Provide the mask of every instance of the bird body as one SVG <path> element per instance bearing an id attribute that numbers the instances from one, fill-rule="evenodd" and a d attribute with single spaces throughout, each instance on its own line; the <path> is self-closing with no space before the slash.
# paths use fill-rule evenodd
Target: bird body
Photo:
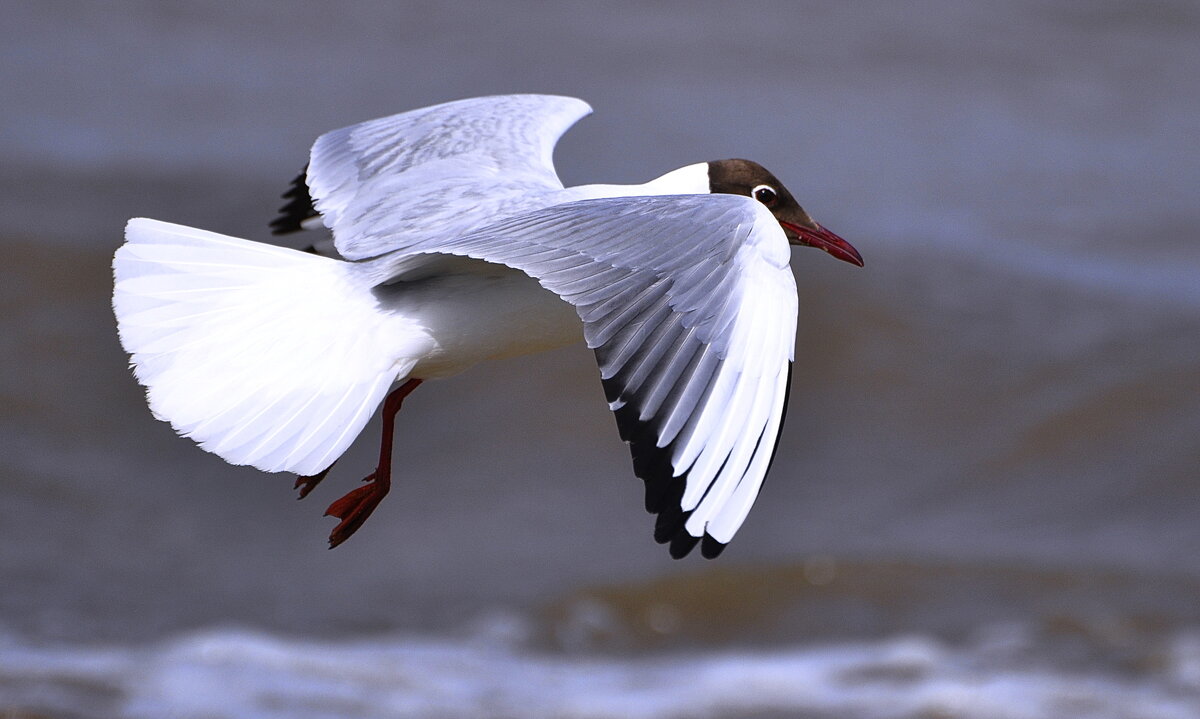
<path id="1" fill-rule="evenodd" d="M 426 379 L 445 378 L 459 373 L 483 361 L 501 359 L 555 349 L 581 341 L 583 336 L 579 319 L 571 306 L 541 287 L 536 280 L 517 270 L 468 258 L 452 257 L 436 263 L 437 272 L 425 278 L 388 285 L 376 292 L 383 310 L 396 317 L 401 326 L 413 320 L 429 338 L 429 347 L 422 352 L 410 374 Z"/>
<path id="2" fill-rule="evenodd" d="M 424 379 L 443 378 L 457 374 L 480 362 L 551 350 L 578 342 L 584 337 L 577 313 L 558 296 L 545 290 L 532 276 L 504 265 L 457 256 L 397 254 L 377 264 L 377 277 L 388 277 L 386 286 L 376 291 L 382 309 L 406 320 L 414 319 L 433 342 L 430 348 L 421 354 L 411 373 Z M 588 199 L 700 194 L 709 192 L 705 162 L 678 169 L 647 183 L 636 185 L 593 184 L 545 192 L 523 199 L 521 209 L 535 209 Z M 452 231 L 465 234 L 500 218 L 495 216 L 479 220 L 479 226 L 468 225 L 460 219 Z"/>
<path id="3" fill-rule="evenodd" d="M 361 526 L 390 486 L 392 417 L 420 381 L 452 376 L 482 361 L 553 349 L 583 338 L 596 354 L 607 399 L 647 488 L 646 508 L 659 515 L 655 535 L 681 557 L 703 539 L 703 554 L 715 557 L 742 523 L 766 473 L 783 420 L 798 311 L 788 244 L 811 244 L 858 265 L 862 260 L 847 243 L 813 222 L 775 178 L 756 164 L 738 160 L 688 165 L 642 185 L 561 186 L 550 158 L 557 138 L 591 108 L 573 98 L 523 95 L 463 100 L 351 126 L 318 138 L 275 231 L 300 230 L 316 212 L 331 232 L 338 257 L 326 257 L 147 219 L 132 219 L 114 259 L 114 306 L 120 337 L 155 415 L 230 463 L 301 474 L 302 497 L 320 481 L 382 403 L 386 423 L 379 465 L 367 484 L 332 504 L 328 513 L 343 519 L 330 538 L 335 546 Z"/>

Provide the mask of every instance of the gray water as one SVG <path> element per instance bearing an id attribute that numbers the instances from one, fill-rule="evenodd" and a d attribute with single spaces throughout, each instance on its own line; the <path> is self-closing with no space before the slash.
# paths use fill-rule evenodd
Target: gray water
<path id="1" fill-rule="evenodd" d="M 1200 715 L 1200 167 L 1200 5 L 1167 1 L 1063 3 L 632 3 L 459 5 L 367 2 L 336 8 L 318 2 L 9 4 L 0 25 L 0 323 L 0 717 L 550 716 L 1185 717 Z M 597 109 L 562 141 L 555 159 L 565 182 L 639 182 L 690 162 L 742 155 L 770 166 L 816 218 L 855 244 L 868 261 L 861 271 L 812 251 L 793 255 L 802 307 L 791 409 L 774 471 L 746 525 L 720 560 L 672 562 L 650 536 L 652 523 L 583 348 L 481 367 L 413 394 L 399 419 L 397 487 L 353 541 L 328 552 L 323 508 L 374 466 L 375 423 L 315 493 L 296 503 L 289 478 L 227 466 L 153 420 L 124 364 L 108 306 L 109 262 L 127 218 L 141 214 L 259 240 L 315 136 L 351 122 L 464 96 L 522 91 L 576 94 Z"/>

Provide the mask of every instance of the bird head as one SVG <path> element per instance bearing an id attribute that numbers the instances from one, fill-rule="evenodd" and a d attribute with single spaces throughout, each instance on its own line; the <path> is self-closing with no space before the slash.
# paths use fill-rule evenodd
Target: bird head
<path id="1" fill-rule="evenodd" d="M 756 162 L 740 159 L 728 159 L 707 162 L 710 192 L 748 196 L 762 204 L 769 209 L 780 224 L 790 244 L 809 246 L 825 251 L 836 258 L 861 267 L 864 263 L 858 251 L 848 242 L 819 224 L 802 208 L 787 188 L 771 173 Z"/>

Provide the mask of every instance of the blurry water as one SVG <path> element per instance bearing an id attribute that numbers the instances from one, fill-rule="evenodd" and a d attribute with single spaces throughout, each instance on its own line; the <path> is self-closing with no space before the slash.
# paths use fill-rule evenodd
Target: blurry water
<path id="1" fill-rule="evenodd" d="M 460 6 L 366 2 L 336 9 L 318 2 L 45 4 L 8 8 L 0 32 L 0 229 L 6 250 L 0 294 L 0 714 L 19 716 L 561 716 L 1168 717 L 1197 715 L 1200 548 L 1200 204 L 1200 44 L 1200 11 L 1191 1 L 968 4 L 931 0 L 914 3 L 626 3 Z M 321 511 L 373 465 L 374 425 L 311 499 L 291 502 L 290 479 L 226 466 L 152 420 L 124 364 L 108 307 L 109 259 L 128 217 L 146 215 L 258 239 L 316 134 L 351 122 L 457 97 L 515 91 L 561 92 L 587 98 L 598 111 L 567 135 L 555 158 L 567 183 L 641 181 L 683 164 L 733 155 L 759 159 L 785 180 L 815 217 L 855 243 L 868 262 L 860 272 L 811 251 L 794 253 L 802 307 L 791 412 L 770 482 L 738 539 L 717 563 L 672 562 L 657 545 L 587 353 L 579 349 L 481 368 L 418 392 L 406 403 L 399 436 L 405 478 L 354 541 L 328 553 Z"/>
<path id="2" fill-rule="evenodd" d="M 529 652 L 491 642 L 403 637 L 362 641 L 324 642 L 290 640 L 241 631 L 209 631 L 143 649 L 113 647 L 62 650 L 0 645 L 0 677 L 20 686 L 14 695 L 61 716 L 204 719 L 252 717 L 299 719 L 334 717 L 475 717 L 668 719 L 679 716 L 904 718 L 952 716 L 967 719 L 1056 719 L 1060 717 L 1187 719 L 1199 713 L 1200 636 L 1178 636 L 1166 649 L 1162 671 L 1149 683 L 1093 671 L 1065 671 L 1024 665 L 1011 645 L 1024 641 L 1018 628 L 961 650 L 921 637 L 807 646 L 787 649 L 709 652 L 633 658 L 561 656 Z"/>
<path id="3" fill-rule="evenodd" d="M 708 585 L 723 595 L 714 602 L 695 601 L 696 580 L 683 580 L 584 592 L 541 614 L 494 612 L 455 631 L 435 636 L 379 632 L 368 638 L 321 640 L 269 634 L 244 628 L 211 628 L 148 644 L 36 645 L 13 638 L 0 639 L 0 682 L 12 706 L 29 708 L 15 716 L 211 717 L 645 717 L 713 716 L 914 718 L 931 717 L 1054 719 L 1059 717 L 1190 718 L 1200 711 L 1200 633 L 1165 624 L 1198 617 L 1170 617 L 1163 601 L 1142 595 L 1135 583 L 1105 575 L 929 570 L 889 565 L 843 565 L 829 560 L 791 569 L 723 574 Z M 863 629 L 907 615 L 933 632 L 885 632 L 878 638 L 836 636 L 839 630 L 818 626 L 801 642 L 794 628 L 836 615 L 820 605 L 836 603 L 859 613 Z M 1060 603 L 1105 588 L 1119 599 L 1129 614 L 1104 616 Z M 999 590 L 989 609 L 964 612 L 950 596 L 973 587 Z M 744 616 L 729 599 L 763 608 L 761 617 Z M 894 596 L 872 595 L 883 577 L 897 585 Z M 1160 584 L 1170 591 L 1196 591 L 1195 581 Z M 1006 605 L 1024 611 L 1007 619 L 995 610 Z M 909 595 L 935 589 L 943 594 L 927 601 Z M 745 644 L 767 629 L 774 637 Z"/>

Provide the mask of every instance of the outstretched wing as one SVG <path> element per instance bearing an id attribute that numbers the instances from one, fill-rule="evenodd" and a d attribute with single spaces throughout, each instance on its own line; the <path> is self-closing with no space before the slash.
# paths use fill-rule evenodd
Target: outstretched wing
<path id="1" fill-rule="evenodd" d="M 658 515 L 655 539 L 670 543 L 672 556 L 683 556 L 702 540 L 702 554 L 715 557 L 740 527 L 767 473 L 783 420 L 795 338 L 797 298 L 787 241 L 777 221 L 759 202 L 731 195 L 593 199 L 559 205 L 506 220 L 460 239 L 420 242 L 412 251 L 464 255 L 513 267 L 530 275 L 575 307 L 584 324 L 584 336 L 597 357 L 605 390 L 622 438 L 630 444 L 636 472 L 646 483 L 646 509 Z M 379 258 L 363 267 L 381 281 L 416 257 Z"/>
<path id="2" fill-rule="evenodd" d="M 272 226 L 278 234 L 297 228 L 317 211 L 333 234 L 335 247 L 347 259 L 362 259 L 405 248 L 423 239 L 443 235 L 456 236 L 503 216 L 544 205 L 543 196 L 563 188 L 552 165 L 553 149 L 562 133 L 592 110 L 588 104 L 575 98 L 540 95 L 509 95 L 460 100 L 357 124 L 321 135 L 312 148 L 303 183 L 299 177 L 285 196 L 289 200 Z"/>

